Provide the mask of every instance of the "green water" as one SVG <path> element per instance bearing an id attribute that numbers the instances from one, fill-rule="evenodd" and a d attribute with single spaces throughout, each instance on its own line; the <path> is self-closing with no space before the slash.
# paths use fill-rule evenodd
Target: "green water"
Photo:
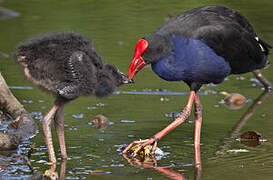
<path id="1" fill-rule="evenodd" d="M 136 41 L 144 35 L 152 32 L 165 21 L 168 14 L 176 14 L 195 7 L 206 5 L 223 5 L 238 10 L 246 16 L 255 28 L 259 37 L 273 45 L 273 1 L 267 0 L 235 0 L 230 1 L 218 0 L 196 1 L 184 0 L 160 1 L 124 1 L 69 0 L 65 1 L 47 0 L 43 1 L 27 0 L 10 0 L 2 2 L 1 6 L 21 13 L 19 17 L 0 21 L 0 51 L 7 53 L 12 53 L 19 42 L 39 33 L 56 31 L 73 30 L 93 39 L 96 48 L 104 58 L 105 62 L 117 65 L 121 71 L 127 72 Z M 131 166 L 122 156 L 118 150 L 118 145 L 127 144 L 136 139 L 143 138 L 148 138 L 171 122 L 172 118 L 164 116 L 168 112 L 179 112 L 186 103 L 187 95 L 160 95 L 145 93 L 149 91 L 156 92 L 161 89 L 171 92 L 188 92 L 188 87 L 182 82 L 166 82 L 155 75 L 149 67 L 138 74 L 135 79 L 135 84 L 121 87 L 117 89 L 118 93 L 105 99 L 89 98 L 80 98 L 72 102 L 65 107 L 65 132 L 69 159 L 66 165 L 65 179 L 169 179 L 165 175 L 152 168 L 142 168 Z M 247 147 L 234 140 L 226 151 L 237 149 L 249 150 L 248 152 L 228 153 L 222 157 L 212 160 L 217 150 L 234 126 L 251 105 L 252 101 L 262 93 L 261 87 L 253 86 L 253 77 L 250 73 L 242 75 L 243 80 L 238 80 L 236 76 L 231 76 L 221 84 L 216 86 L 205 86 L 201 91 L 200 98 L 204 108 L 201 144 L 202 168 L 203 179 L 272 179 L 273 173 L 273 130 L 272 94 L 270 94 L 249 119 L 245 126 L 241 129 L 240 133 L 249 130 L 259 131 L 267 141 L 256 147 Z M 194 164 L 193 138 L 194 123 L 187 123 L 180 126 L 161 140 L 159 146 L 165 152 L 169 152 L 158 162 L 158 166 L 167 166 L 174 165 L 171 169 L 190 179 L 194 179 Z M 12 89 L 13 93 L 24 105 L 29 112 L 45 114 L 52 105 L 54 99 L 34 86 L 33 89 L 18 90 Z M 46 163 L 48 159 L 42 134 L 38 133 L 32 140 L 21 147 L 22 154 L 26 153 L 31 144 L 35 143 L 35 148 L 31 158 L 31 163 L 35 172 L 43 172 L 50 167 Z M 0 71 L 5 78 L 9 86 L 21 86 L 32 87 L 32 85 L 22 74 L 19 67 L 9 58 L 0 60 Z M 241 110 L 231 110 L 219 103 L 223 97 L 219 91 L 235 92 L 242 94 L 250 100 Z M 1 171 L 0 176 L 20 179 L 29 177 L 32 173 L 26 168 L 20 168 L 20 164 L 14 164 L 16 171 Z M 98 113 L 108 117 L 112 124 L 103 131 L 95 129 L 89 123 Z M 273 83 L 273 67 L 271 66 L 263 71 L 264 76 Z M 105 172 L 100 174 L 90 174 L 90 170 L 101 170 Z M 38 124 L 40 128 L 39 116 L 33 116 Z M 145 94 L 133 94 L 134 90 Z M 57 140 L 55 139 L 55 151 L 57 148 Z M 273 62 L 273 55 L 268 59 Z M 122 93 L 127 91 L 132 92 L 129 94 Z M 159 100 L 167 97 L 166 101 Z M 99 102 L 105 106 L 98 106 Z M 60 163 L 57 168 L 59 172 Z"/>

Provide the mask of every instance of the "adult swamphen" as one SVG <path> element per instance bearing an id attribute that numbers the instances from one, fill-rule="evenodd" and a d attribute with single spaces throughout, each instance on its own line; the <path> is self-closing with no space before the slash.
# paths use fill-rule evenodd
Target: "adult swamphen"
<path id="1" fill-rule="evenodd" d="M 258 38 L 253 28 L 245 17 L 236 11 L 225 7 L 217 6 L 206 6 L 190 10 L 170 19 L 156 30 L 154 34 L 146 36 L 138 41 L 135 49 L 134 56 L 129 68 L 129 78 L 131 79 L 147 64 L 151 64 L 152 70 L 160 77 L 168 81 L 184 81 L 190 88 L 190 93 L 188 102 L 178 118 L 161 131 L 149 139 L 132 142 L 128 147 L 122 151 L 126 154 L 133 145 L 139 145 L 132 155 L 136 155 L 141 148 L 149 144 L 153 144 L 152 153 L 155 151 L 158 141 L 170 131 L 182 123 L 189 117 L 193 102 L 195 107 L 195 129 L 194 142 L 195 152 L 200 150 L 200 137 L 202 117 L 202 107 L 198 97 L 197 92 L 203 84 L 212 83 L 221 83 L 229 74 L 240 74 L 249 72 L 263 68 L 268 64 L 267 57 L 271 46 Z M 260 72 L 256 75 L 259 77 L 267 88 L 271 88 L 269 83 L 264 80 Z M 197 163 L 201 161 L 198 158 Z"/>
<path id="2" fill-rule="evenodd" d="M 23 66 L 24 74 L 36 85 L 46 91 L 54 95 L 56 98 L 54 105 L 42 121 L 43 131 L 50 161 L 55 164 L 56 160 L 53 146 L 51 130 L 51 120 L 54 116 L 55 128 L 59 141 L 61 152 L 61 157 L 65 159 L 67 156 L 64 137 L 64 123 L 63 106 L 68 102 L 75 99 L 80 96 L 94 95 L 98 97 L 103 97 L 112 93 L 115 88 L 123 84 L 131 82 L 128 78 L 128 76 L 120 72 L 114 65 L 104 64 L 100 55 L 95 50 L 92 44 L 92 41 L 79 34 L 72 32 L 60 32 L 58 33 L 51 33 L 39 35 L 34 37 L 19 45 L 15 54 L 15 58 L 19 64 Z"/>

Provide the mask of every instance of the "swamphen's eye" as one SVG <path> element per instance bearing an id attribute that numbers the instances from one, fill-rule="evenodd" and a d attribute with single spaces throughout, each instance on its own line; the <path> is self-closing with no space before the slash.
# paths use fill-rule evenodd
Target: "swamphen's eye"
<path id="1" fill-rule="evenodd" d="M 162 53 L 163 51 L 163 46 L 159 46 L 159 48 L 158 46 L 156 50 L 157 52 L 158 53 Z"/>
<path id="2" fill-rule="evenodd" d="M 144 54 L 148 54 L 150 51 L 151 50 L 147 49 L 144 51 Z"/>

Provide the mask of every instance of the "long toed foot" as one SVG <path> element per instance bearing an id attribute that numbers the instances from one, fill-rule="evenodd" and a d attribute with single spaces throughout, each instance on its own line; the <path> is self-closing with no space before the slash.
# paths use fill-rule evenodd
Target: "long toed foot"
<path id="1" fill-rule="evenodd" d="M 196 94 L 196 92 L 192 90 L 190 92 L 190 95 L 186 106 L 180 114 L 178 118 L 177 118 L 170 124 L 162 130 L 153 136 L 152 138 L 143 140 L 135 141 L 128 145 L 129 146 L 125 148 L 122 153 L 126 153 L 134 146 L 138 147 L 132 152 L 132 156 L 136 156 L 140 150 L 144 147 L 148 145 L 153 145 L 151 153 L 153 156 L 157 147 L 158 141 L 163 137 L 169 132 L 181 124 L 186 121 L 190 114 L 193 102 L 195 98 Z"/>
<path id="2" fill-rule="evenodd" d="M 141 149 L 148 145 L 153 145 L 152 148 L 151 154 L 153 155 L 157 147 L 157 142 L 158 144 L 159 139 L 154 138 L 156 137 L 151 137 L 153 138 L 143 140 L 135 141 L 134 141 L 125 148 L 122 153 L 124 154 L 131 150 L 131 148 L 135 146 L 136 147 L 138 147 L 132 152 L 132 156 L 135 157 Z"/>
<path id="3" fill-rule="evenodd" d="M 52 118 L 55 114 L 59 107 L 58 105 L 54 105 L 52 108 L 46 115 L 43 119 L 42 122 L 43 129 L 43 133 L 45 140 L 46 145 L 48 150 L 49 160 L 50 160 L 49 164 L 53 164 L 56 163 L 56 159 L 53 145 L 51 129 L 51 124 Z"/>

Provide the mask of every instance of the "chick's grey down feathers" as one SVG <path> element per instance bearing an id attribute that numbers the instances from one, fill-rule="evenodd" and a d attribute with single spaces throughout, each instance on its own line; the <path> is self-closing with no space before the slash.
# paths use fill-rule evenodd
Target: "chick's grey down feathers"
<path id="1" fill-rule="evenodd" d="M 15 54 L 15 58 L 24 68 L 25 75 L 35 84 L 56 96 L 62 97 L 69 100 L 74 99 L 80 96 L 94 95 L 101 97 L 108 95 L 114 91 L 115 87 L 121 85 L 124 74 L 120 73 L 117 68 L 112 65 L 104 64 L 102 58 L 95 50 L 91 40 L 86 38 L 81 35 L 74 32 L 63 32 L 61 33 L 49 33 L 36 36 L 24 42 L 17 47 L 17 51 Z"/>

